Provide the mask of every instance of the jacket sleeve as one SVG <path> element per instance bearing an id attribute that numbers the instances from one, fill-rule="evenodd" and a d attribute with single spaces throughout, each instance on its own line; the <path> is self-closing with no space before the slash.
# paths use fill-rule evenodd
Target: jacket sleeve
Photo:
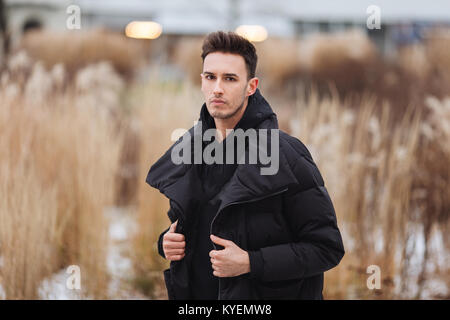
<path id="1" fill-rule="evenodd" d="M 332 202 L 325 187 L 319 183 L 306 189 L 289 190 L 284 196 L 283 203 L 283 213 L 290 230 L 285 230 L 292 233 L 293 242 L 262 248 L 258 250 L 249 252 L 250 266 L 250 277 L 266 281 L 278 281 L 311 277 L 324 272 L 336 266 L 340 261 L 345 253 L 341 236 L 337 224 L 335 212 Z"/>
<path id="2" fill-rule="evenodd" d="M 163 248 L 163 237 L 166 232 L 170 229 L 170 225 L 169 228 L 168 228 L 161 233 L 158 239 L 157 245 L 158 247 L 158 252 L 161 256 L 162 257 L 166 259 Z"/>

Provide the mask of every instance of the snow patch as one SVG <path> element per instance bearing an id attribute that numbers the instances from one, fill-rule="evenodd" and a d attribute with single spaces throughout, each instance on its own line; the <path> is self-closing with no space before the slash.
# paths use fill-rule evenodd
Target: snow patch
<path id="1" fill-rule="evenodd" d="M 46 278 L 42 282 L 38 289 L 38 295 L 39 299 L 46 300 L 82 300 L 82 294 L 81 290 L 67 288 L 66 283 L 67 279 L 71 275 L 66 273 L 66 269 L 61 269 L 61 270 Z"/>

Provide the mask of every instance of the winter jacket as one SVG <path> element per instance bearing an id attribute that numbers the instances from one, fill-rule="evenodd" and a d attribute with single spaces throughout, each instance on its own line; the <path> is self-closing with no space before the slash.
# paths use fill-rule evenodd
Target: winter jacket
<path id="1" fill-rule="evenodd" d="M 306 146 L 299 140 L 279 129 L 279 168 L 277 173 L 272 175 L 262 175 L 260 169 L 265 165 L 245 163 L 239 164 L 229 180 L 211 201 L 219 207 L 210 227 L 210 233 L 222 238 L 230 240 L 249 253 L 251 272 L 235 277 L 224 277 L 219 279 L 218 299 L 322 299 L 324 272 L 338 265 L 344 254 L 343 242 L 337 225 L 335 211 L 329 195 L 324 185 L 324 181 Z M 194 239 L 196 220 L 196 209 L 202 201 L 201 182 L 196 173 L 195 164 L 174 164 L 171 160 L 171 149 L 184 139 L 180 138 L 149 170 L 146 181 L 150 185 L 160 190 L 170 201 L 168 216 L 171 223 L 178 221 L 175 232 L 184 234 L 186 240 L 185 257 L 178 261 L 171 261 L 170 268 L 163 271 L 169 299 L 192 299 L 189 276 L 195 242 L 189 240 Z M 277 117 L 258 89 L 250 98 L 244 115 L 245 121 L 241 124 L 243 128 L 266 129 L 278 129 Z M 168 229 L 161 233 L 158 242 L 159 253 L 164 257 L 162 246 L 162 237 Z M 194 143 L 196 132 L 193 127 L 189 130 L 191 143 Z M 223 248 L 213 244 L 217 251 Z M 206 109 L 206 105 L 202 104 L 202 113 Z"/>

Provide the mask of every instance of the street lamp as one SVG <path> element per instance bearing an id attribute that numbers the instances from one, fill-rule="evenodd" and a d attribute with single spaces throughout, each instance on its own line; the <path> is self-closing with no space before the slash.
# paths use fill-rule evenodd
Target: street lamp
<path id="1" fill-rule="evenodd" d="M 261 42 L 267 39 L 268 35 L 266 28 L 260 25 L 241 25 L 235 30 L 237 34 L 241 35 L 247 39 L 252 42 Z"/>
<path id="2" fill-rule="evenodd" d="M 162 31 L 162 26 L 158 23 L 151 21 L 132 21 L 126 26 L 125 31 L 126 36 L 131 38 L 142 39 L 156 39 L 161 35 Z"/>

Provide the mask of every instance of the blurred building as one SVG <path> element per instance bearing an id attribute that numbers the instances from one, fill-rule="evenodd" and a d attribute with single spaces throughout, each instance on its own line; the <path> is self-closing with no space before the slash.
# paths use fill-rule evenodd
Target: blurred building
<path id="1" fill-rule="evenodd" d="M 134 20 L 152 20 L 162 25 L 164 35 L 202 35 L 215 30 L 233 30 L 241 24 L 254 24 L 264 26 L 271 37 L 299 37 L 316 32 L 334 32 L 356 27 L 364 30 L 383 52 L 390 51 L 398 45 L 421 40 L 425 28 L 437 25 L 449 26 L 450 18 L 450 1 L 446 0 L 425 1 L 421 0 L 379 0 L 375 3 L 380 9 L 382 28 L 369 30 L 366 25 L 368 17 L 367 8 L 374 3 L 370 0 L 327 1 L 323 0 L 281 0 L 277 1 L 263 0 L 147 0 L 5 0 L 7 10 L 7 23 L 14 43 L 23 33 L 34 28 L 48 28 L 66 31 L 67 9 L 70 5 L 78 5 L 81 11 L 81 28 L 86 29 L 100 26 L 123 32 L 127 24 Z"/>

